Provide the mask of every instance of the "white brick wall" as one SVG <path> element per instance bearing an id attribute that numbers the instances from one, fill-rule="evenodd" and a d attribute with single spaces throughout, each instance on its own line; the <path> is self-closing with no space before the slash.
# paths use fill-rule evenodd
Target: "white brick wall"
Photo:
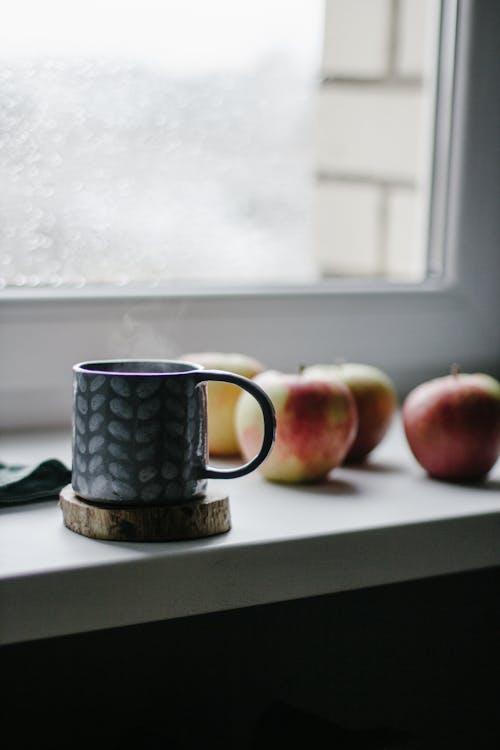
<path id="1" fill-rule="evenodd" d="M 428 42 L 427 26 L 432 20 L 431 14 L 436 11 L 438 5 L 437 0 L 399 0 L 398 26 L 397 31 L 398 40 L 395 63 L 397 72 L 402 76 L 423 76 L 426 71 L 426 54 L 428 47 Z"/>
<path id="2" fill-rule="evenodd" d="M 389 41 L 390 10 L 391 0 L 329 0 L 325 9 L 325 42 L 323 62 L 323 76 L 358 76 L 371 79 L 383 76 L 387 71 L 387 52 Z"/>
<path id="3" fill-rule="evenodd" d="M 437 20 L 437 0 L 326 0 L 326 13 L 323 64 L 323 82 L 317 101 L 316 156 L 317 183 L 314 216 L 315 253 L 324 275 L 351 275 L 382 274 L 394 279 L 419 280 L 425 275 L 425 234 L 422 223 L 424 195 L 422 186 L 428 184 L 429 146 L 432 140 L 429 136 L 432 81 L 427 74 L 434 67 L 429 64 Z"/>
<path id="4" fill-rule="evenodd" d="M 329 183 L 318 186 L 315 208 L 316 252 L 318 261 L 325 274 L 334 275 L 341 269 L 343 273 L 351 275 L 375 274 L 379 272 L 379 218 L 381 207 L 381 192 L 373 186 Z"/>
<path id="5" fill-rule="evenodd" d="M 333 175 L 337 173 L 389 180 L 414 182 L 418 171 L 420 124 L 422 117 L 422 98 L 419 90 L 391 88 L 381 85 L 374 85 L 369 87 L 339 84 L 332 84 L 321 91 L 318 104 L 317 159 L 318 168 Z"/>
<path id="6" fill-rule="evenodd" d="M 392 188 L 389 192 L 387 200 L 387 241 L 385 250 L 386 268 L 389 275 L 402 281 L 423 278 L 425 271 L 425 254 L 422 250 L 424 235 L 423 218 L 424 214 L 419 194 L 414 191 L 397 188 Z"/>

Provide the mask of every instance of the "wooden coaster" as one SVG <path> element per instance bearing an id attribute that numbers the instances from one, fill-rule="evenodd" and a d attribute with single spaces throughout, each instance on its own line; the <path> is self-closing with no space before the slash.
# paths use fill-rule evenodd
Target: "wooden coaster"
<path id="1" fill-rule="evenodd" d="M 97 539 L 120 541 L 168 541 L 192 539 L 206 537 L 226 532 L 231 528 L 229 497 L 222 494 L 210 493 L 203 499 L 173 506 L 147 506 L 119 507 L 103 504 L 91 503 L 79 497 L 69 484 L 60 491 L 59 504 L 62 511 L 65 526 L 75 532 L 85 536 Z"/>

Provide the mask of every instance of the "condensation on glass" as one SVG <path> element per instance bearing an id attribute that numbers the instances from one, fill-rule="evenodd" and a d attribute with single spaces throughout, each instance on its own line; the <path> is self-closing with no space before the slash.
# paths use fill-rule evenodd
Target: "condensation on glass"
<path id="1" fill-rule="evenodd" d="M 0 286 L 25 288 L 96 285 L 161 284 L 180 280 L 200 282 L 311 282 L 326 276 L 370 274 L 416 278 L 423 273 L 421 245 L 419 259 L 392 258 L 398 234 L 410 209 L 407 198 L 424 205 L 425 179 L 419 178 L 423 155 L 411 176 L 402 144 L 395 146 L 389 171 L 369 162 L 368 132 L 352 127 L 358 146 L 345 144 L 342 128 L 356 112 L 371 111 L 355 101 L 357 94 L 375 95 L 377 84 L 393 108 L 397 92 L 424 92 L 425 76 L 415 72 L 415 40 L 397 43 L 412 25 L 406 16 L 418 1 L 306 0 L 241 1 L 87 0 L 79 5 L 61 0 L 22 0 L 6 7 L 0 37 Z M 368 31 L 358 16 L 359 62 L 350 49 L 354 20 L 347 8 L 379 6 L 382 27 L 369 29 L 377 39 L 366 53 Z M 373 128 L 388 126 L 389 114 Z"/>

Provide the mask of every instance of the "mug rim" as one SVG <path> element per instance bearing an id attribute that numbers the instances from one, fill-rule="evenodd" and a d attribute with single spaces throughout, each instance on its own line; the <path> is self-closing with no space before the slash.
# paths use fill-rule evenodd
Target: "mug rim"
<path id="1" fill-rule="evenodd" d="M 188 373 L 200 371 L 205 369 L 203 365 L 186 360 L 171 359 L 163 358 L 139 358 L 122 358 L 91 360 L 86 360 L 73 365 L 73 372 L 88 375 L 119 376 L 134 376 L 145 377 L 182 375 Z M 99 369 L 89 368 L 90 365 L 112 365 L 118 363 L 122 364 L 143 363 L 164 363 L 187 366 L 189 369 L 171 372 L 166 372 L 156 371 L 156 372 L 103 369 Z"/>

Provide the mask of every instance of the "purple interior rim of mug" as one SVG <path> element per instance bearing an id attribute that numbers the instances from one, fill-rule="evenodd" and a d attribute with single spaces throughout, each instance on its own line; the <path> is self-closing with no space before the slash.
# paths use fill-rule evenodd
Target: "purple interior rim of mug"
<path id="1" fill-rule="evenodd" d="M 74 365 L 72 370 L 76 373 L 113 376 L 128 375 L 148 376 L 169 375 L 198 371 L 205 368 L 201 365 L 196 363 L 180 360 L 152 359 L 113 359 L 109 360 L 86 361 Z"/>

